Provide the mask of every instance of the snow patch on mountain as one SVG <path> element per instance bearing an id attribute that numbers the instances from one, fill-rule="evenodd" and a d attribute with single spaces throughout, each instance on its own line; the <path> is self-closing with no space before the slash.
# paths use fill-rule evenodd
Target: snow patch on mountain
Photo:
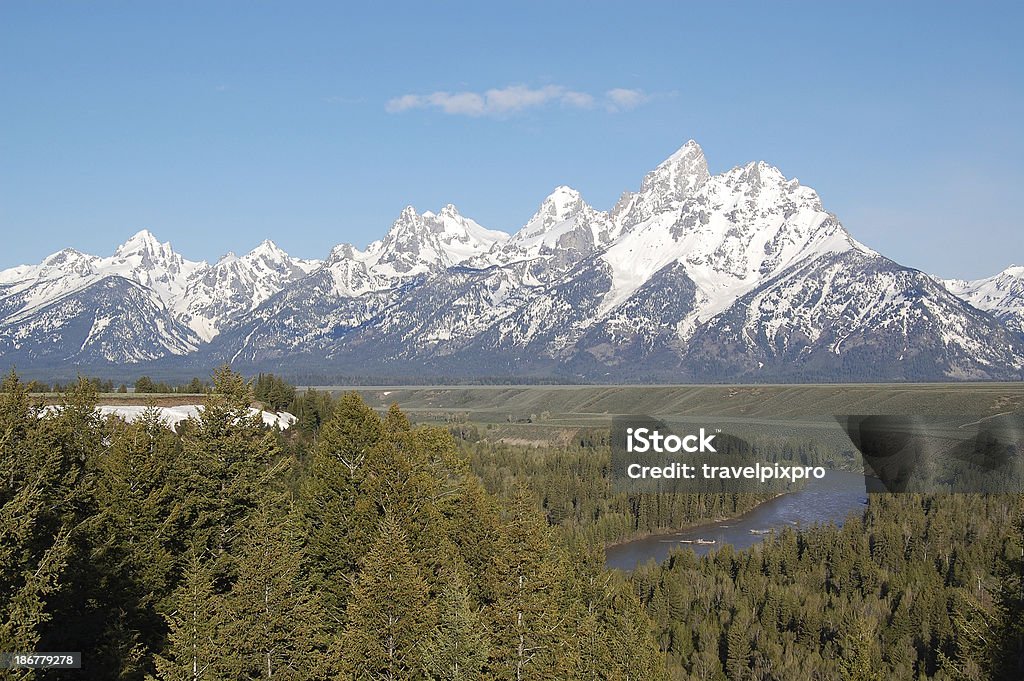
<path id="1" fill-rule="evenodd" d="M 293 259 L 269 240 L 240 258 L 229 253 L 214 265 L 187 260 L 174 251 L 170 243 L 161 243 L 149 230 L 140 230 L 117 248 L 112 256 L 105 257 L 83 254 L 73 249 L 65 249 L 47 257 L 38 265 L 19 266 L 0 272 L 0 308 L 11 320 L 13 315 L 25 315 L 110 277 L 119 277 L 141 284 L 154 298 L 154 304 L 172 311 L 177 319 L 187 324 L 201 340 L 209 341 L 224 327 L 250 311 L 285 286 L 304 276 L 320 265 L 319 261 Z"/>
<path id="2" fill-rule="evenodd" d="M 991 313 L 1016 331 L 1024 334 L 1024 266 L 1011 266 L 994 276 L 971 281 L 955 279 L 941 281 L 949 291 L 977 308 Z"/>
<path id="3" fill-rule="evenodd" d="M 411 205 L 405 208 L 383 239 L 370 244 L 365 252 L 356 255 L 372 273 L 392 281 L 451 267 L 488 252 L 496 244 L 509 239 L 504 232 L 486 229 L 471 219 L 462 216 L 454 206 L 449 203 L 438 214 L 428 211 L 419 215 Z"/>
<path id="4" fill-rule="evenodd" d="M 697 288 L 695 308 L 679 325 L 679 336 L 685 340 L 699 324 L 724 311 L 743 295 L 796 262 L 834 252 L 856 249 L 874 253 L 852 238 L 835 218 L 823 209 L 818 194 L 794 180 L 786 179 L 778 169 L 758 161 L 703 180 L 686 199 L 658 201 L 651 196 L 648 202 L 675 206 L 633 227 L 601 256 L 611 267 L 613 286 L 602 302 L 600 314 L 605 315 L 633 295 L 656 272 L 673 263 L 680 263 Z"/>

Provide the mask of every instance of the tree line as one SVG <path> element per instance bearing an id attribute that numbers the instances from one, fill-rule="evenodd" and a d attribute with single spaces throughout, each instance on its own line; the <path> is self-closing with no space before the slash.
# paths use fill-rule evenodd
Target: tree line
<path id="1" fill-rule="evenodd" d="M 84 678 L 167 679 L 464 679 L 663 678 L 665 668 L 638 598 L 623 578 L 603 569 L 600 551 L 570 551 L 556 539 L 525 488 L 504 499 L 486 492 L 445 430 L 413 426 L 396 407 L 380 416 L 352 392 L 337 400 L 308 447 L 294 445 L 247 413 L 253 390 L 243 378 L 225 368 L 215 375 L 213 395 L 202 414 L 176 433 L 161 425 L 155 409 L 133 423 L 97 415 L 94 387 L 84 381 L 64 396 L 61 409 L 45 412 L 13 374 L 0 389 L 0 650 L 82 650 Z M 59 672 L 18 670 L 14 678 L 59 678 Z"/>
<path id="2" fill-rule="evenodd" d="M 751 680 L 760 679 L 916 679 L 971 680 L 1024 678 L 1024 606 L 1022 550 L 1024 543 L 1024 495 L 894 495 L 872 495 L 864 517 L 847 521 L 841 528 L 832 525 L 799 530 L 787 529 L 748 550 L 736 553 L 728 546 L 698 560 L 691 550 L 677 551 L 664 564 L 641 566 L 630 578 L 657 630 L 658 640 L 678 678 Z"/>
<path id="3" fill-rule="evenodd" d="M 854 679 L 1024 679 L 1024 497 L 1002 495 L 872 495 L 862 517 L 852 517 L 843 525 L 786 530 L 745 551 L 722 548 L 699 560 L 688 548 L 626 575 L 603 568 L 604 544 L 742 512 L 762 501 L 754 495 L 631 495 L 615 491 L 609 479 L 607 433 L 588 430 L 563 447 L 517 448 L 413 424 L 396 407 L 380 415 L 353 393 L 302 392 L 270 374 L 249 382 L 226 368 L 216 372 L 207 409 L 172 432 L 153 410 L 134 423 L 96 415 L 96 384 L 83 379 L 63 396 L 61 408 L 47 412 L 13 373 L 0 388 L 0 650 L 82 650 L 84 678 L 165 679 Z M 297 415 L 297 426 L 281 434 L 247 413 L 254 398 Z M 833 455 L 797 440 L 764 454 L 817 462 Z M 14 678 L 63 678 L 56 672 L 20 670 Z M 450 427 L 466 436 L 466 423 Z"/>

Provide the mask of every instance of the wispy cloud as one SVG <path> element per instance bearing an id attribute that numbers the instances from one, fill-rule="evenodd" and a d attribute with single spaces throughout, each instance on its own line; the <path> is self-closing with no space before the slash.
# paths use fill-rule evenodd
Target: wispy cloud
<path id="1" fill-rule="evenodd" d="M 637 89 L 617 88 L 609 89 L 605 94 L 606 100 L 606 107 L 610 111 L 614 112 L 633 109 L 649 101 L 650 97 L 641 90 Z"/>
<path id="2" fill-rule="evenodd" d="M 589 93 L 574 90 L 558 85 L 548 85 L 536 88 L 523 85 L 513 85 L 502 88 L 494 88 L 481 92 L 466 91 L 460 92 L 439 91 L 427 94 L 405 94 L 387 101 L 385 108 L 389 113 L 400 113 L 415 109 L 436 109 L 450 115 L 506 117 L 527 110 L 555 104 L 574 109 L 591 109 L 598 105 L 600 99 Z M 642 91 L 617 88 L 606 92 L 600 101 L 608 111 L 618 111 L 635 108 L 649 99 Z"/>
<path id="3" fill-rule="evenodd" d="M 579 108 L 588 109 L 593 108 L 595 101 L 594 97 L 588 93 L 570 91 L 563 96 L 563 100 L 567 105 Z"/>

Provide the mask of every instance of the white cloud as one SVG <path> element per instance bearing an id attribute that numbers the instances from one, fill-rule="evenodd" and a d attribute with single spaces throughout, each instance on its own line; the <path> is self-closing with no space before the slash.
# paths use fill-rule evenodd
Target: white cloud
<path id="1" fill-rule="evenodd" d="M 550 85 L 537 89 L 532 89 L 526 86 L 518 85 L 499 89 L 488 89 L 485 94 L 487 112 L 502 115 L 532 107 L 540 106 L 563 95 L 565 89 L 560 86 Z"/>
<path id="2" fill-rule="evenodd" d="M 439 108 L 448 114 L 478 116 L 484 113 L 486 104 L 483 97 L 477 93 L 465 92 L 452 94 L 445 92 L 435 92 L 426 98 L 426 104 Z"/>
<path id="3" fill-rule="evenodd" d="M 589 93 L 571 90 L 561 85 L 548 85 L 537 88 L 521 85 L 512 85 L 502 88 L 494 88 L 481 92 L 453 92 L 440 91 L 422 95 L 416 94 L 406 94 L 389 100 L 384 108 L 390 113 L 398 113 L 415 109 L 437 109 L 447 114 L 480 117 L 484 116 L 505 117 L 522 111 L 556 103 L 569 108 L 592 109 L 598 100 Z M 606 93 L 606 107 L 616 110 L 632 108 L 647 100 L 642 91 L 636 90 L 614 89 Z M 624 93 L 633 93 L 633 98 L 629 100 L 629 95 Z"/>
<path id="4" fill-rule="evenodd" d="M 614 88 L 605 93 L 607 102 L 606 105 L 609 111 L 619 111 L 632 109 L 646 102 L 649 98 L 643 91 L 638 89 Z"/>
<path id="5" fill-rule="evenodd" d="M 593 107 L 595 102 L 594 97 L 588 93 L 569 91 L 564 94 L 562 100 L 565 105 L 580 108 L 588 109 Z"/>
<path id="6" fill-rule="evenodd" d="M 417 95 L 407 94 L 389 101 L 386 106 L 386 110 L 393 113 L 405 111 L 413 108 L 417 108 L 423 106 L 423 97 Z"/>

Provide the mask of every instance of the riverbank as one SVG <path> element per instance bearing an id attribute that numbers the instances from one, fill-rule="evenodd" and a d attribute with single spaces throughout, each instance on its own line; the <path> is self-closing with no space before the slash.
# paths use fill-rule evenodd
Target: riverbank
<path id="1" fill-rule="evenodd" d="M 867 500 L 864 474 L 830 470 L 823 479 L 811 481 L 801 490 L 778 495 L 741 515 L 712 522 L 698 524 L 679 531 L 655 534 L 606 548 L 606 567 L 629 571 L 651 559 L 659 562 L 667 558 L 672 548 L 688 547 L 700 557 L 729 544 L 740 551 L 762 541 L 773 532 L 789 527 L 802 527 L 815 524 L 832 522 L 841 525 L 852 511 L 862 512 Z M 713 543 L 697 543 L 698 538 Z"/>
<path id="2" fill-rule="evenodd" d="M 638 541 L 674 536 L 683 532 L 688 532 L 732 520 L 737 520 L 780 497 L 795 493 L 800 490 L 795 490 L 788 492 L 779 492 L 763 500 L 751 508 L 746 510 L 739 514 L 730 516 L 721 516 L 710 519 L 704 519 L 698 522 L 686 524 L 678 528 L 639 533 L 628 538 L 609 542 L 604 544 L 605 551 L 627 544 Z"/>

